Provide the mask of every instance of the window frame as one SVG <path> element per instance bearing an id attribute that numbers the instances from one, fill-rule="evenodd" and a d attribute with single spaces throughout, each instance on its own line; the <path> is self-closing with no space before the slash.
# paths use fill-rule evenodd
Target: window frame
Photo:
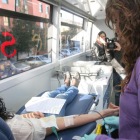
<path id="1" fill-rule="evenodd" d="M 84 30 L 84 18 L 80 16 L 71 12 L 68 11 L 63 9 L 62 7 L 61 10 L 63 10 L 63 11 L 70 13 L 73 15 L 73 21 L 72 21 L 73 23 L 67 23 L 67 22 L 63 22 L 61 21 L 61 26 L 68 26 L 68 27 L 73 27 L 78 29 Z M 82 26 L 76 24 L 74 24 L 74 15 L 79 17 L 83 19 L 83 23 L 82 23 Z M 59 44 L 59 52 L 62 49 L 61 43 Z M 82 49 L 84 51 L 84 47 L 82 47 Z M 80 48 L 79 49 L 80 50 L 80 53 L 83 53 L 83 52 L 81 52 Z M 72 55 L 72 57 L 76 54 Z M 69 56 L 67 58 L 69 58 Z M 71 50 L 70 53 L 71 53 Z M 61 16 L 61 15 L 60 15 Z M 61 41 L 60 41 L 61 42 Z M 76 50 L 77 51 L 77 50 Z M 60 60 L 61 60 L 61 59 Z"/>
<path id="2" fill-rule="evenodd" d="M 28 20 L 36 22 L 41 22 L 48 23 L 52 24 L 52 20 L 53 10 L 53 5 L 50 4 L 46 2 L 43 3 L 51 5 L 50 6 L 50 8 L 49 19 L 48 19 L 41 17 L 27 14 L 18 12 L 16 10 L 16 1 L 15 3 L 15 11 L 10 11 L 6 9 L 0 9 L 0 16 L 3 16 L 12 18 L 16 18 L 24 20 Z M 39 0 L 40 2 L 42 1 L 40 0 Z"/>
<path id="3" fill-rule="evenodd" d="M 40 28 L 43 29 L 44 27 L 44 26 L 43 22 L 40 22 Z"/>
<path id="4" fill-rule="evenodd" d="M 4 26 L 9 27 L 10 26 L 10 18 L 9 17 L 3 17 L 4 18 Z M 6 23 L 9 25 L 6 25 Z M 7 22 L 6 21 L 7 20 Z M 6 23 L 5 23 L 6 22 Z"/>
<path id="5" fill-rule="evenodd" d="M 19 7 L 20 5 L 20 0 L 16 0 L 16 7 Z"/>
<path id="6" fill-rule="evenodd" d="M 42 13 L 43 13 L 43 7 L 42 3 L 39 3 L 39 12 Z"/>
<path id="7" fill-rule="evenodd" d="M 5 9 L 0 8 L 0 16 L 7 17 L 8 19 L 13 18 L 22 20 L 26 20 L 35 22 L 39 22 L 48 23 L 52 24 L 52 18 L 53 12 L 52 14 L 53 10 L 53 5 L 50 4 L 46 2 L 42 2 L 45 4 L 51 5 L 50 6 L 50 10 L 49 17 L 48 19 L 41 17 L 27 14 L 18 12 L 16 10 L 16 0 L 15 2 L 15 6 L 14 4 L 15 11 L 12 11 Z M 5 78 L 2 79 L 2 80 L 11 78 L 15 75 L 10 75 L 12 76 L 9 76 Z M 49 64 L 46 63 L 45 67 L 48 67 L 48 65 L 52 65 L 53 61 Z M 16 76 L 20 76 L 22 73 L 18 74 L 16 74 Z M 33 69 L 30 69 L 29 71 L 25 71 L 27 72 L 32 71 L 34 68 Z M 39 0 L 37 0 L 41 2 L 43 1 Z M 38 67 L 35 68 L 36 70 Z M 42 65 L 41 67 L 43 67 Z M 25 73 L 24 71 L 23 73 Z"/>
<path id="8" fill-rule="evenodd" d="M 62 8 L 60 9 L 66 12 L 71 13 L 73 16 L 73 24 L 68 23 L 66 22 L 62 22 L 61 20 L 61 25 L 64 24 L 67 24 L 68 26 L 75 27 L 79 27 L 83 29 L 84 29 L 84 18 L 74 13 L 69 11 Z M 82 26 L 81 26 L 74 24 L 74 16 L 77 16 L 83 19 L 83 21 Z M 65 26 L 67 25 L 63 25 Z M 62 15 L 61 16 L 62 18 Z"/>
<path id="9" fill-rule="evenodd" d="M 24 0 L 24 5 L 27 5 L 27 0 Z"/>
<path id="10" fill-rule="evenodd" d="M 47 14 L 51 13 L 49 12 L 49 8 L 46 4 L 46 14 Z"/>
<path id="11" fill-rule="evenodd" d="M 2 0 L 2 2 L 2 3 L 7 4 L 8 4 L 8 0 L 4 0 L 7 2 L 3 2 L 4 1 Z"/>

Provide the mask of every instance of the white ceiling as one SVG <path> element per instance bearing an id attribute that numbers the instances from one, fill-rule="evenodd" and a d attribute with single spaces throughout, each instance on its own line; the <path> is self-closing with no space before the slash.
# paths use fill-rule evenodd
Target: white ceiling
<path id="1" fill-rule="evenodd" d="M 97 19 L 105 19 L 105 7 L 107 0 L 65 0 L 72 4 L 76 6 L 77 8 L 81 9 L 89 14 L 90 14 L 96 18 Z"/>

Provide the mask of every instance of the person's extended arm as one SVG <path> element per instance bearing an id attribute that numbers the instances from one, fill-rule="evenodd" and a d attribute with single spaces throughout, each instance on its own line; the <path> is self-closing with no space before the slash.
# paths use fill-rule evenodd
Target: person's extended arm
<path id="1" fill-rule="evenodd" d="M 65 124 L 64 117 L 60 117 L 56 118 L 57 122 L 57 125 L 59 129 L 56 131 L 59 131 L 69 128 L 77 127 L 83 125 L 84 125 L 91 122 L 95 121 L 99 119 L 102 119 L 100 115 L 97 113 L 93 113 L 95 114 L 85 114 L 78 116 L 80 115 L 75 115 L 75 117 L 73 119 L 73 125 L 70 125 L 66 127 Z M 114 116 L 118 115 L 119 111 L 119 108 L 115 109 L 107 109 L 99 112 L 103 117 Z M 49 128 L 47 128 L 47 135 L 50 135 L 52 132 L 53 131 Z"/>

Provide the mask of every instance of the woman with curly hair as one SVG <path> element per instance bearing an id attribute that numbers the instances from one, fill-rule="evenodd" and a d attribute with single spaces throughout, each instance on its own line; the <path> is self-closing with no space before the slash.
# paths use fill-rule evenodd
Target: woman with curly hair
<path id="1" fill-rule="evenodd" d="M 116 140 L 140 140 L 140 0 L 108 0 L 106 7 L 106 19 L 105 21 L 108 27 L 115 31 L 118 35 L 121 46 L 124 46 L 124 50 L 123 57 L 122 59 L 125 65 L 126 77 L 121 83 L 121 89 L 120 106 L 119 117 L 111 117 L 105 118 L 105 123 L 109 123 L 110 127 L 115 128 L 119 127 L 119 139 Z M 105 135 L 99 135 L 97 136 L 92 134 L 92 135 L 87 136 L 86 134 L 85 138 L 80 139 L 82 140 L 88 139 L 95 140 L 111 140 L 113 139 Z M 108 128 L 107 125 L 106 128 Z"/>
<path id="2" fill-rule="evenodd" d="M 16 115 L 6 111 L 6 108 L 4 103 L 2 99 L 0 97 L 0 132 L 6 136 L 9 140 L 44 140 L 46 136 L 47 136 L 54 132 L 63 130 L 68 128 L 80 126 L 94 121 L 100 119 L 101 119 L 101 117 L 98 113 L 92 114 L 87 114 L 70 116 L 62 117 L 56 117 L 53 115 L 52 115 L 48 117 L 44 117 L 44 114 L 43 114 L 39 112 L 27 113 L 29 114 Z M 70 94 L 71 97 L 73 93 L 74 94 L 77 94 L 78 92 L 79 77 L 76 73 L 73 79 L 70 87 L 71 80 L 70 82 L 70 76 L 68 73 L 65 77 L 65 85 L 63 86 L 67 86 L 68 89 L 67 90 L 64 94 Z M 100 112 L 100 114 L 104 117 L 114 115 L 118 115 L 119 111 L 119 108 L 115 108 L 117 109 L 108 109 Z M 49 121 L 53 122 L 53 126 L 48 123 Z M 53 95 L 57 93 L 59 89 L 57 89 Z M 3 139 L 0 134 L 0 139 L 3 140 Z M 8 125 L 8 126 L 3 122 L 5 121 Z M 60 94 L 61 96 L 62 98 L 62 94 Z M 66 97 L 70 98 L 69 96 Z M 8 127 L 9 125 L 10 129 Z M 12 134 L 13 132 L 13 135 L 10 134 Z"/>

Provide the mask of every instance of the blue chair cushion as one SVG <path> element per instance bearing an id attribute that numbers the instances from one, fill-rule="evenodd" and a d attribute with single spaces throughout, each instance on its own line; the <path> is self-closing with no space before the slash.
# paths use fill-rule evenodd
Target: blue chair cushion
<path id="1" fill-rule="evenodd" d="M 86 114 L 89 113 L 85 111 L 91 110 L 90 109 L 91 107 L 94 102 L 94 97 L 90 95 L 84 94 L 77 94 L 77 95 L 71 103 L 67 105 L 69 106 L 66 107 L 66 116 L 71 115 L 77 114 L 81 114 L 86 112 Z"/>

